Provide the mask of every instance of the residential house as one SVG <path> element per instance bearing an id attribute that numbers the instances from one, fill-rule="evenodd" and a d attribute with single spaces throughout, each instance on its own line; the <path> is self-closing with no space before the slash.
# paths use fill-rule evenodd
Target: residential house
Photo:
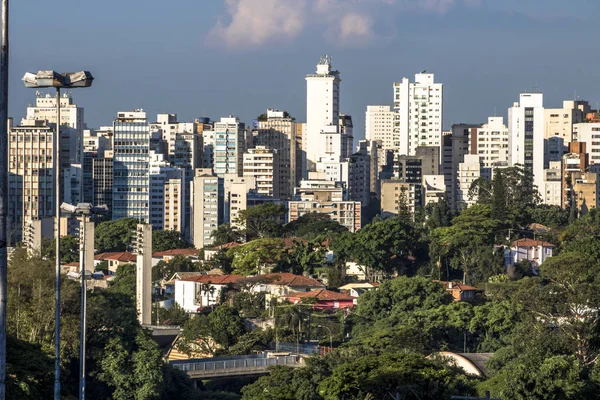
<path id="1" fill-rule="evenodd" d="M 287 300 L 294 304 L 305 302 L 311 303 L 313 305 L 313 309 L 330 310 L 334 310 L 348 308 L 354 306 L 356 302 L 356 298 L 345 294 L 331 291 L 324 289 L 320 289 L 307 292 L 292 293 L 281 296 L 279 300 Z"/>
<path id="2" fill-rule="evenodd" d="M 366 282 L 361 283 L 350 283 L 343 286 L 339 287 L 341 293 L 349 295 L 353 297 L 358 298 L 363 294 L 368 291 L 378 289 L 380 285 L 378 282 L 371 282 L 373 283 Z"/>
<path id="3" fill-rule="evenodd" d="M 155 252 L 152 254 L 153 262 L 153 266 L 160 261 L 163 261 L 167 263 L 176 256 L 182 256 L 189 259 L 193 262 L 199 261 L 199 251 L 193 248 L 186 249 L 175 249 L 159 252 Z"/>
<path id="4" fill-rule="evenodd" d="M 259 293 L 263 292 L 267 294 L 266 297 L 267 303 L 272 298 L 277 298 L 284 295 L 295 293 L 300 293 L 327 288 L 324 284 L 312 278 L 288 273 L 269 273 L 248 278 L 244 281 L 249 287 L 250 292 L 255 293 Z"/>
<path id="5" fill-rule="evenodd" d="M 478 290 L 477 288 L 470 286 L 457 282 L 453 282 L 437 281 L 443 285 L 447 292 L 449 292 L 452 296 L 454 301 L 460 302 L 467 301 L 471 301 L 475 299 L 475 296 Z"/>
<path id="6" fill-rule="evenodd" d="M 554 245 L 550 243 L 542 241 L 524 238 L 515 241 L 511 244 L 511 248 L 505 249 L 505 265 L 507 266 L 516 264 L 526 260 L 530 262 L 533 270 L 536 271 L 541 264 L 547 259 L 552 257 Z"/>
<path id="7" fill-rule="evenodd" d="M 189 277 L 175 281 L 175 302 L 188 313 L 195 313 L 206 307 L 217 305 L 220 303 L 221 295 L 237 281 L 244 279 L 244 277 L 239 275 L 199 275 Z"/>
<path id="8" fill-rule="evenodd" d="M 242 244 L 235 242 L 231 242 L 222 245 L 211 247 L 205 247 L 204 250 L 204 261 L 206 261 L 210 260 L 220 251 L 226 251 L 232 248 L 240 246 Z"/>
<path id="9" fill-rule="evenodd" d="M 128 264 L 135 264 L 137 261 L 137 257 L 135 254 L 128 252 L 109 252 L 105 253 L 101 253 L 94 256 L 94 267 L 96 267 L 102 262 L 107 260 L 109 275 L 113 275 L 116 273 L 118 266 Z"/>

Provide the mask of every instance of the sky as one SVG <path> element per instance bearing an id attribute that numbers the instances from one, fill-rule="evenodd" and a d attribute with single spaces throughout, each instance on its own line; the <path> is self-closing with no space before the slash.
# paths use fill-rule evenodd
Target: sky
<path id="1" fill-rule="evenodd" d="M 10 2 L 10 60 L 9 113 L 17 121 L 24 117 L 26 105 L 35 102 L 35 91 L 24 88 L 20 80 L 24 73 L 45 69 L 61 71 L 90 70 L 96 78 L 92 88 L 73 91 L 75 102 L 85 108 L 85 122 L 92 128 L 111 124 L 117 112 L 143 107 L 154 121 L 157 113 L 176 113 L 181 122 L 204 116 L 215 119 L 232 114 L 248 123 L 268 108 L 285 109 L 302 122 L 306 114 L 306 74 L 313 72 L 321 54 L 332 55 L 334 68 L 341 72 L 340 111 L 353 116 L 356 138 L 363 138 L 366 105 L 392 104 L 392 83 L 424 70 L 435 73 L 436 81 L 444 83 L 444 128 L 460 122 L 483 123 L 492 115 L 504 115 L 522 91 L 543 90 L 546 107 L 559 107 L 563 99 L 583 98 L 595 108 L 600 100 L 600 55 L 596 44 L 599 34 L 600 0 L 136 0 L 83 1 L 79 0 L 23 0 Z"/>

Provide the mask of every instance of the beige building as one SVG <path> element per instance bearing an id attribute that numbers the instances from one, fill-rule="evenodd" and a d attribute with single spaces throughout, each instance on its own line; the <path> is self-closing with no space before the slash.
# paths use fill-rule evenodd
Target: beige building
<path id="1" fill-rule="evenodd" d="M 383 149 L 394 150 L 394 121 L 396 113 L 392 110 L 390 106 L 376 105 L 369 105 L 367 108 L 365 118 L 365 139 L 369 141 L 375 141 L 379 143 Z"/>
<path id="2" fill-rule="evenodd" d="M 573 125 L 584 121 L 587 113 L 591 111 L 587 101 L 580 101 L 568 100 L 563 102 L 563 108 L 548 108 L 544 110 L 544 138 L 548 139 L 554 137 L 558 137 L 564 139 L 564 145 L 567 145 L 572 141 Z"/>
<path id="3" fill-rule="evenodd" d="M 292 197 L 293 191 L 297 181 L 297 151 L 303 147 L 298 147 L 298 141 L 297 137 L 299 124 L 284 111 L 268 109 L 266 115 L 266 119 L 258 121 L 258 128 L 255 133 L 254 142 L 255 148 L 262 146 L 268 149 L 272 149 L 276 151 L 278 159 L 278 163 L 276 176 L 273 181 L 273 185 L 278 187 L 280 193 L 275 196 L 284 199 L 288 199 Z"/>
<path id="4" fill-rule="evenodd" d="M 179 232 L 182 232 L 184 228 L 183 223 L 183 218 L 184 214 L 183 207 L 185 200 L 185 195 L 186 191 L 185 189 L 184 180 L 179 177 L 166 178 L 164 182 L 164 216 L 163 229 Z"/>
<path id="5" fill-rule="evenodd" d="M 349 201 L 290 201 L 288 204 L 288 222 L 294 221 L 304 215 L 312 213 L 318 213 L 328 215 L 333 220 L 346 227 L 351 232 L 355 232 L 361 229 L 361 203 Z"/>
<path id="6" fill-rule="evenodd" d="M 551 161 L 549 164 L 549 168 L 544 170 L 543 196 L 542 199 L 543 203 L 547 205 L 562 206 L 562 161 Z"/>
<path id="7" fill-rule="evenodd" d="M 243 156 L 243 176 L 246 178 L 254 178 L 256 185 L 256 190 L 258 194 L 276 198 L 280 198 L 281 193 L 280 166 L 281 158 L 278 150 L 273 149 L 263 146 L 257 146 L 253 149 L 249 149 Z M 285 186 L 285 193 L 283 197 L 289 198 L 290 181 L 286 181 Z M 287 168 L 288 172 L 287 175 L 289 180 L 289 162 Z"/>
<path id="8" fill-rule="evenodd" d="M 482 163 L 482 167 L 491 169 L 500 164 L 507 165 L 509 158 L 509 141 L 508 128 L 504 123 L 503 117 L 489 117 L 488 122 L 476 130 L 476 135 L 472 140 L 471 148 L 474 150 L 470 154 L 479 154 Z"/>
<path id="9" fill-rule="evenodd" d="M 382 217 L 398 216 L 402 207 L 407 207 L 410 215 L 414 217 L 415 209 L 416 185 L 412 183 L 407 183 L 401 180 L 395 179 L 381 180 L 381 213 Z"/>
<path id="10" fill-rule="evenodd" d="M 248 206 L 248 197 L 250 192 L 256 190 L 256 179 L 253 177 L 239 177 L 230 175 L 226 175 L 224 179 L 224 201 L 223 205 L 224 209 L 224 222 L 229 223 L 234 226 L 239 227 L 236 223 L 237 220 L 241 211 L 246 210 Z"/>
<path id="11" fill-rule="evenodd" d="M 41 219 L 54 216 L 55 204 L 54 200 L 55 174 L 53 168 L 53 153 L 54 125 L 48 125 L 45 120 L 23 119 L 20 126 L 12 126 L 12 120 L 9 120 L 9 144 L 8 165 L 9 171 L 8 232 L 9 240 L 13 242 L 21 240 L 23 226 L 27 221 Z M 58 176 L 62 183 L 65 168 L 69 168 L 70 150 L 68 132 L 61 129 L 61 149 L 60 170 Z M 64 193 L 60 193 L 61 203 L 64 197 Z"/>
<path id="12" fill-rule="evenodd" d="M 584 215 L 592 209 L 598 207 L 598 192 L 600 188 L 599 184 L 598 173 L 583 173 L 576 177 L 573 176 L 573 182 L 574 200 L 580 215 Z"/>
<path id="13" fill-rule="evenodd" d="M 316 202 L 322 201 L 323 202 L 342 201 L 347 199 L 345 188 L 340 183 L 323 179 L 312 179 L 310 180 L 305 180 L 301 181 L 300 187 L 296 188 L 294 197 L 296 200 Z"/>
<path id="14" fill-rule="evenodd" d="M 296 148 L 296 161 L 295 165 L 296 171 L 296 179 L 294 183 L 294 187 L 298 185 L 302 179 L 306 179 L 307 177 L 306 173 L 307 169 L 306 158 L 306 152 L 303 148 L 306 129 L 306 123 L 296 123 L 296 134 L 295 138 Z"/>
<path id="15" fill-rule="evenodd" d="M 587 152 L 589 155 L 589 165 L 595 165 L 600 164 L 600 123 L 596 122 L 591 123 L 582 123 L 574 124 L 573 129 L 573 141 L 585 143 Z"/>
<path id="16" fill-rule="evenodd" d="M 191 213 L 192 217 L 191 224 L 191 239 L 195 248 L 200 249 L 212 245 L 213 241 L 211 237 L 212 232 L 217 229 L 222 220 L 222 210 L 223 180 L 214 175 L 211 169 L 196 169 L 190 192 L 191 196 Z"/>

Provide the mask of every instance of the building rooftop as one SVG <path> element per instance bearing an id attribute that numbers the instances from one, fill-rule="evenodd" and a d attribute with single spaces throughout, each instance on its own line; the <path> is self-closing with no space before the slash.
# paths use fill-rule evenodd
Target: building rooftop
<path id="1" fill-rule="evenodd" d="M 199 253 L 197 249 L 192 248 L 190 249 L 175 249 L 159 252 L 155 252 L 151 255 L 154 257 L 158 257 L 173 256 L 177 255 L 192 256 L 198 256 Z"/>
<path id="2" fill-rule="evenodd" d="M 111 260 L 115 261 L 128 262 L 137 262 L 137 256 L 130 252 L 105 252 L 107 253 L 102 253 L 95 255 L 94 259 L 98 261 Z"/>
<path id="3" fill-rule="evenodd" d="M 224 275 L 210 275 L 206 275 L 190 276 L 190 277 L 179 279 L 182 281 L 211 284 L 222 285 L 238 282 L 237 281 L 244 279 L 244 277 L 239 275 L 234 275 L 230 274 Z"/>
<path id="4" fill-rule="evenodd" d="M 324 284 L 312 278 L 307 277 L 299 275 L 288 273 L 268 273 L 270 274 L 260 275 L 248 278 L 248 282 L 256 281 L 265 280 L 269 281 L 269 284 L 286 286 L 291 287 L 317 287 L 324 288 L 325 286 Z"/>
<path id="5" fill-rule="evenodd" d="M 324 289 L 315 290 L 308 292 L 297 293 L 293 293 L 282 296 L 282 298 L 289 298 L 314 299 L 324 301 L 354 301 L 355 297 L 340 293 L 331 291 Z"/>
<path id="6" fill-rule="evenodd" d="M 512 246 L 515 247 L 533 247 L 537 246 L 550 247 L 554 247 L 556 246 L 548 242 L 530 239 L 528 238 L 523 238 L 512 242 Z"/>

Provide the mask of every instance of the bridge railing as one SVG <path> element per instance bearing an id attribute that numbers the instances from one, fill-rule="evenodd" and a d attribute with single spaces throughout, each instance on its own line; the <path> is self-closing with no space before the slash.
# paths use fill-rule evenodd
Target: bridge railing
<path id="1" fill-rule="evenodd" d="M 207 361 L 183 363 L 179 363 L 173 364 L 174 367 L 190 374 L 207 375 L 214 375 L 222 373 L 226 375 L 227 373 L 240 372 L 252 370 L 265 370 L 268 366 L 277 365 L 293 365 L 297 364 L 297 356 L 279 356 L 281 357 L 240 359 L 216 361 Z"/>

